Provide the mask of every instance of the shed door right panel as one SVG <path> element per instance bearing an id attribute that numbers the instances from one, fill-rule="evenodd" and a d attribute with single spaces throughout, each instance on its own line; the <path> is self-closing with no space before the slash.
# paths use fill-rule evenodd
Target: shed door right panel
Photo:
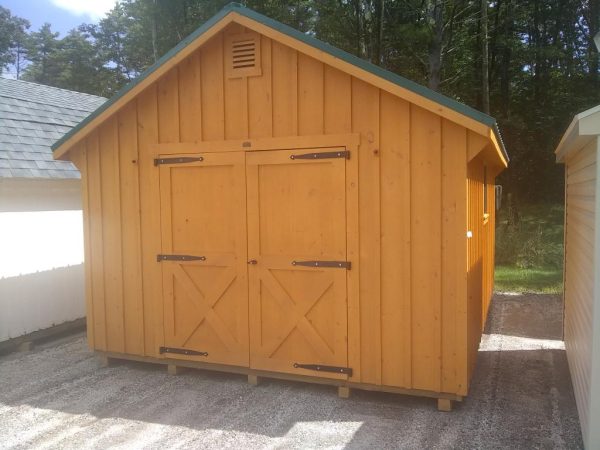
<path id="1" fill-rule="evenodd" d="M 347 367 L 347 270 L 343 267 L 311 267 L 292 263 L 312 261 L 346 261 L 346 193 L 345 176 L 346 162 L 345 158 L 304 159 L 291 156 L 332 150 L 255 151 L 247 154 L 248 229 L 249 285 L 250 368 L 334 378 L 346 378 L 348 376 L 330 372 L 317 372 L 297 367 L 293 365 L 326 365 L 340 367 Z"/>

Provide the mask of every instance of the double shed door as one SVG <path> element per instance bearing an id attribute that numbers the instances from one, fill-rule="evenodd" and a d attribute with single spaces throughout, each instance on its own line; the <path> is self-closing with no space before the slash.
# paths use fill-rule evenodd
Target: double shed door
<path id="1" fill-rule="evenodd" d="M 346 160 L 341 153 L 329 150 L 278 150 L 274 151 L 209 153 L 159 158 L 161 195 L 162 253 L 158 258 L 163 267 L 164 341 L 161 351 L 170 357 L 250 367 L 254 369 L 313 375 L 317 366 L 347 367 L 346 213 Z M 346 378 L 348 374 L 319 370 L 318 376 Z"/>

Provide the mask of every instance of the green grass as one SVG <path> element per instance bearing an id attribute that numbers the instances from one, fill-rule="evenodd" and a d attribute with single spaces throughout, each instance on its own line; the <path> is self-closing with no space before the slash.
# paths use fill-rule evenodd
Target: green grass
<path id="1" fill-rule="evenodd" d="M 563 259 L 563 243 L 564 207 L 559 204 L 520 205 L 516 207 L 507 201 L 498 212 L 496 232 L 496 256 L 495 289 L 499 291 L 545 293 L 562 293 Z"/>
<path id="2" fill-rule="evenodd" d="M 495 273 L 495 290 L 501 292 L 517 292 L 522 293 L 526 292 L 558 294 L 562 293 L 563 279 L 563 274 L 562 270 L 555 268 L 537 268 L 529 269 L 519 268 L 515 266 L 496 266 Z"/>

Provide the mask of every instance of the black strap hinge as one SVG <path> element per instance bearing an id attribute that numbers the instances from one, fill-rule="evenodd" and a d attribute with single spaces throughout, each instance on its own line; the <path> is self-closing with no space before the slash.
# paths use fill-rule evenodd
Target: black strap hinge
<path id="1" fill-rule="evenodd" d="M 178 164 L 195 162 L 199 162 L 203 161 L 204 157 L 174 157 L 172 158 L 158 158 L 154 159 L 154 165 L 157 166 L 161 164 Z"/>
<path id="2" fill-rule="evenodd" d="M 317 267 L 318 268 L 324 267 L 327 268 L 343 268 L 347 270 L 351 270 L 351 262 L 347 261 L 316 261 L 292 261 L 292 265 L 297 266 Z"/>
<path id="3" fill-rule="evenodd" d="M 206 261 L 206 256 L 185 255 L 163 254 L 159 254 L 157 257 L 157 262 L 166 261 Z"/>
<path id="4" fill-rule="evenodd" d="M 159 353 L 162 354 L 168 353 L 173 354 L 179 354 L 191 356 L 208 356 L 208 352 L 204 352 L 192 350 L 178 348 L 164 347 L 160 347 L 159 349 Z"/>
<path id="5" fill-rule="evenodd" d="M 298 368 L 317 371 L 322 372 L 327 372 L 345 374 L 352 377 L 353 373 L 353 368 L 344 367 L 330 366 L 315 364 L 304 364 L 294 363 L 293 367 Z"/>
<path id="6" fill-rule="evenodd" d="M 289 157 L 293 160 L 298 159 L 322 159 L 341 158 L 350 159 L 350 151 L 335 151 L 333 152 L 322 152 L 299 154 L 294 154 Z"/>

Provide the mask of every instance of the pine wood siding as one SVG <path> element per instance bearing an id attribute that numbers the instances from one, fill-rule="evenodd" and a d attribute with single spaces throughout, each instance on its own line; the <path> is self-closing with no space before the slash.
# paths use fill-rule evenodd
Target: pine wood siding
<path id="1" fill-rule="evenodd" d="M 566 222 L 565 245 L 565 297 L 564 336 L 582 430 L 586 445 L 592 424 L 589 423 L 591 391 L 592 359 L 595 278 L 599 275 L 594 271 L 595 263 L 594 252 L 597 226 L 596 221 L 597 164 L 598 140 L 593 138 L 585 147 L 568 155 L 566 159 Z"/>
<path id="2" fill-rule="evenodd" d="M 165 288 L 160 264 L 155 260 L 164 243 L 165 216 L 161 227 L 161 191 L 164 183 L 152 161 L 158 156 L 210 152 L 246 151 L 246 164 L 260 151 L 273 150 L 344 147 L 352 153 L 339 182 L 345 186 L 346 215 L 345 252 L 353 267 L 346 275 L 347 323 L 339 322 L 347 332 L 347 363 L 355 371 L 350 380 L 368 386 L 384 386 L 465 396 L 493 287 L 493 229 L 494 225 L 493 172 L 488 175 L 489 217 L 484 225 L 482 168 L 487 159 L 482 149 L 491 142 L 488 135 L 479 135 L 461 125 L 260 34 L 260 76 L 228 77 L 226 72 L 230 35 L 252 31 L 233 23 L 171 69 L 73 147 L 67 155 L 75 155 L 84 183 L 85 237 L 89 343 L 94 349 L 123 354 L 159 357 L 158 349 L 172 335 L 165 336 L 166 317 L 163 295 Z M 251 204 L 253 194 L 248 191 L 248 224 L 260 215 Z M 258 164 L 245 174 L 247 183 L 259 183 Z"/>
<path id="3" fill-rule="evenodd" d="M 495 206 L 495 185 L 494 180 L 498 169 L 486 162 L 481 154 L 468 163 L 468 230 L 472 233 L 472 237 L 468 240 L 467 335 L 468 349 L 467 363 L 469 378 L 475 367 L 481 335 L 486 321 L 493 293 L 495 220 L 496 215 Z M 484 206 L 484 190 L 487 191 L 487 210 Z M 469 146 L 477 145 L 470 141 Z"/>

